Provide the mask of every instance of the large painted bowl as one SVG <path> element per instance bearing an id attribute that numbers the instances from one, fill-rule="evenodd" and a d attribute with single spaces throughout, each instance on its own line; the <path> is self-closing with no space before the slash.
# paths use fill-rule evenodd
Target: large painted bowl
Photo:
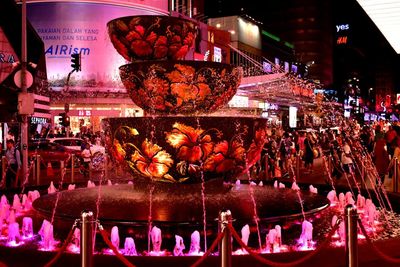
<path id="1" fill-rule="evenodd" d="M 154 61 L 150 62 L 138 62 L 120 66 L 120 77 L 130 96 L 134 103 L 150 114 L 194 114 L 209 113 L 214 111 L 228 103 L 230 99 L 234 96 L 240 83 L 242 72 L 240 68 L 227 64 L 213 62 L 199 61 Z"/>
<path id="2" fill-rule="evenodd" d="M 158 16 L 144 15 L 142 16 L 133 16 L 123 17 L 112 20 L 107 23 L 108 31 L 111 41 L 116 50 L 127 60 L 131 62 L 137 60 L 178 59 L 184 59 L 187 53 L 194 43 L 197 32 L 197 25 L 195 22 L 181 18 L 165 16 Z"/>
<path id="3" fill-rule="evenodd" d="M 155 181 L 197 183 L 203 180 L 219 179 L 231 180 L 244 173 L 260 158 L 261 151 L 265 141 L 266 131 L 266 120 L 261 118 L 241 117 L 195 117 L 170 116 L 166 117 L 107 118 L 103 120 L 107 132 L 111 134 L 107 145 L 107 149 L 114 162 L 118 162 L 130 168 L 131 171 L 143 178 Z"/>

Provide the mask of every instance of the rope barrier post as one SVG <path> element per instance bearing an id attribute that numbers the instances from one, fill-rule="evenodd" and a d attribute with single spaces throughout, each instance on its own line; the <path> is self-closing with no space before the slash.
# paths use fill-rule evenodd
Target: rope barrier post
<path id="1" fill-rule="evenodd" d="M 90 211 L 83 211 L 81 214 L 81 241 L 80 245 L 81 261 L 81 267 L 92 267 L 93 265 L 93 213 Z"/>
<path id="2" fill-rule="evenodd" d="M 296 155 L 296 179 L 299 180 L 300 178 L 300 156 L 298 152 Z"/>
<path id="3" fill-rule="evenodd" d="M 358 243 L 357 223 L 358 215 L 356 207 L 350 204 L 345 207 L 345 221 L 346 243 L 345 247 L 346 259 L 346 267 L 358 267 L 358 251 L 357 247 Z"/>
<path id="4" fill-rule="evenodd" d="M 64 161 L 60 161 L 60 167 L 61 177 L 63 177 L 65 170 L 65 162 Z"/>
<path id="5" fill-rule="evenodd" d="M 74 179 L 75 167 L 75 156 L 73 153 L 71 156 L 71 183 L 74 183 Z"/>
<path id="6" fill-rule="evenodd" d="M 267 182 L 269 179 L 269 156 L 267 152 L 265 155 L 265 163 L 264 161 L 265 168 L 264 166 L 265 172 L 265 178 Z"/>
<path id="7" fill-rule="evenodd" d="M 222 239 L 220 248 L 221 262 L 221 267 L 231 267 L 232 259 L 231 260 L 232 252 L 232 235 L 228 227 L 228 225 L 232 223 L 232 216 L 230 210 L 224 210 L 226 211 L 221 211 L 219 215 L 219 220 L 221 232 L 224 232 L 224 235 Z"/>
<path id="8" fill-rule="evenodd" d="M 398 191 L 398 159 L 396 158 L 394 158 L 393 176 L 392 180 L 393 186 L 393 192 L 397 193 Z"/>
<path id="9" fill-rule="evenodd" d="M 32 184 L 36 183 L 36 157 L 34 154 L 32 161 L 33 159 L 32 170 Z"/>
<path id="10" fill-rule="evenodd" d="M 41 162 L 40 155 L 37 154 L 36 157 L 36 163 L 35 161 L 36 169 L 36 185 L 40 185 L 40 176 L 41 166 Z"/>
<path id="11" fill-rule="evenodd" d="M 6 160 L 5 156 L 2 156 L 1 161 L 2 172 L 1 177 L 2 180 L 1 179 L 0 183 L 2 182 L 4 187 L 6 184 L 5 178 L 7 167 Z M 0 186 L 1 188 L 1 184 Z"/>

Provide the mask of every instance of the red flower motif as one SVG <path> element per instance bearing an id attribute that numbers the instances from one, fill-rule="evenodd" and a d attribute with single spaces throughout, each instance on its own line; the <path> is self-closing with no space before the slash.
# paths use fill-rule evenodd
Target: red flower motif
<path id="1" fill-rule="evenodd" d="M 131 156 L 131 160 L 136 169 L 142 174 L 147 177 L 154 179 L 160 179 L 164 178 L 167 174 L 170 168 L 173 164 L 173 160 L 169 154 L 159 146 L 156 144 L 154 144 L 146 139 L 142 144 L 142 152 L 136 150 L 134 154 Z"/>
<path id="2" fill-rule="evenodd" d="M 253 165 L 260 159 L 261 155 L 261 151 L 264 145 L 266 136 L 266 130 L 265 128 L 261 128 L 256 131 L 255 136 L 246 154 L 248 167 L 252 166 Z"/>
<path id="3" fill-rule="evenodd" d="M 205 171 L 215 172 L 222 173 L 233 170 L 239 165 L 243 165 L 245 157 L 244 155 L 245 151 L 241 142 L 234 140 L 229 147 L 229 142 L 225 140 L 215 145 L 213 153 L 205 162 L 203 167 Z"/>
<path id="4" fill-rule="evenodd" d="M 196 100 L 204 100 L 207 96 L 211 94 L 211 90 L 206 81 L 205 77 L 199 74 L 198 75 L 193 67 L 183 65 L 179 64 L 174 64 L 175 70 L 165 75 L 171 82 L 171 93 L 183 101 Z"/>
<path id="5" fill-rule="evenodd" d="M 120 144 L 118 140 L 114 140 L 113 145 L 112 154 L 113 158 L 117 160 L 119 162 L 123 162 L 125 158 L 126 154 L 126 152 L 123 148 L 121 144 Z"/>
<path id="6" fill-rule="evenodd" d="M 164 36 L 160 36 L 155 43 L 154 48 L 154 57 L 157 58 L 157 59 L 166 57 L 168 52 L 167 42 L 167 38 Z"/>
<path id="7" fill-rule="evenodd" d="M 197 162 L 201 160 L 205 160 L 210 153 L 212 152 L 214 145 L 211 139 L 211 136 L 207 134 L 204 135 L 204 130 L 199 128 L 195 129 L 189 126 L 183 125 L 185 124 L 175 123 L 173 126 L 174 129 L 170 132 L 166 134 L 166 140 L 170 145 L 178 150 L 178 158 L 192 163 Z"/>
<path id="8" fill-rule="evenodd" d="M 144 88 L 145 88 L 154 95 L 161 95 L 163 96 L 167 94 L 168 92 L 169 86 L 168 81 L 165 80 L 160 78 L 154 77 L 156 78 L 150 77 L 152 78 L 148 78 L 143 81 Z"/>
<path id="9" fill-rule="evenodd" d="M 131 43 L 131 49 L 136 55 L 141 56 L 147 56 L 151 55 L 153 51 L 151 46 L 150 45 L 150 44 L 143 40 L 136 40 Z"/>

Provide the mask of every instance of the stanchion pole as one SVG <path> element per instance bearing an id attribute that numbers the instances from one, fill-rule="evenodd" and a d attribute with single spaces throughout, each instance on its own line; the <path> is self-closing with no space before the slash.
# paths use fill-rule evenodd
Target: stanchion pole
<path id="1" fill-rule="evenodd" d="M 300 156 L 298 152 L 296 155 L 296 179 L 299 180 L 300 178 Z"/>
<path id="2" fill-rule="evenodd" d="M 398 159 L 396 158 L 394 158 L 393 175 L 392 181 L 393 183 L 393 192 L 397 193 L 398 191 Z"/>
<path id="3" fill-rule="evenodd" d="M 74 183 L 74 179 L 75 167 L 75 156 L 73 153 L 71 156 L 71 183 Z"/>
<path id="4" fill-rule="evenodd" d="M 230 210 L 225 210 L 227 211 L 221 211 L 219 215 L 219 219 L 220 227 L 221 231 L 224 231 L 224 235 L 222 239 L 220 248 L 221 262 L 221 267 L 231 267 L 232 259 L 231 260 L 232 254 L 232 235 L 228 227 L 227 226 L 232 223 L 232 216 Z"/>
<path id="5" fill-rule="evenodd" d="M 0 177 L 5 177 L 5 173 L 7 169 L 6 158 L 5 156 L 2 156 L 1 162 L 2 166 L 2 176 Z M 3 181 L 4 183 L 6 182 L 4 181 Z"/>
<path id="6" fill-rule="evenodd" d="M 93 265 L 93 222 L 94 224 L 93 217 L 93 213 L 90 211 L 83 211 L 81 214 L 81 240 L 80 244 L 81 262 L 81 267 L 92 267 Z"/>
<path id="7" fill-rule="evenodd" d="M 32 170 L 32 184 L 35 184 L 36 182 L 36 155 L 34 155 L 32 161 L 33 159 Z"/>
<path id="8" fill-rule="evenodd" d="M 40 155 L 37 154 L 36 157 L 36 164 L 35 162 L 36 166 L 36 185 L 40 185 L 41 167 L 41 162 Z"/>
<path id="9" fill-rule="evenodd" d="M 65 162 L 64 161 L 60 161 L 60 167 L 61 177 L 63 177 L 65 170 Z"/>
<path id="10" fill-rule="evenodd" d="M 345 207 L 345 223 L 346 243 L 345 247 L 346 259 L 346 267 L 358 267 L 358 250 L 357 246 L 358 244 L 357 221 L 358 217 L 357 210 L 353 205 L 350 204 Z"/>

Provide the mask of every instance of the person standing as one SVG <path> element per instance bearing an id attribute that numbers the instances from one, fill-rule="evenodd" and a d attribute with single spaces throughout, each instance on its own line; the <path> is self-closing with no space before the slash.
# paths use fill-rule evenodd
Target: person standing
<path id="1" fill-rule="evenodd" d="M 89 177 L 89 170 L 90 166 L 91 158 L 90 144 L 87 142 L 85 142 L 85 146 L 81 153 L 81 156 L 83 160 L 83 174 L 85 178 Z"/>
<path id="2" fill-rule="evenodd" d="M 15 185 L 16 185 L 18 177 L 19 172 L 21 168 L 21 159 L 20 152 L 15 147 L 15 143 L 13 139 L 8 139 L 6 142 L 7 149 L 5 155 L 6 160 L 7 162 L 6 181 L 6 188 L 9 188 Z"/>
<path id="3" fill-rule="evenodd" d="M 312 139 L 311 133 L 308 133 L 304 141 L 305 152 L 304 155 L 304 159 L 306 171 L 311 172 L 312 172 L 313 167 L 314 155 L 314 145 Z"/>
<path id="4" fill-rule="evenodd" d="M 390 158 L 389 160 L 389 155 L 386 149 L 386 143 L 384 138 L 381 138 L 376 141 L 376 144 L 374 148 L 373 156 L 375 165 L 380 178 L 380 183 L 383 185 L 386 173 L 387 175 L 388 173 L 389 166 Z M 376 184 L 380 186 L 379 181 L 377 178 Z"/>

